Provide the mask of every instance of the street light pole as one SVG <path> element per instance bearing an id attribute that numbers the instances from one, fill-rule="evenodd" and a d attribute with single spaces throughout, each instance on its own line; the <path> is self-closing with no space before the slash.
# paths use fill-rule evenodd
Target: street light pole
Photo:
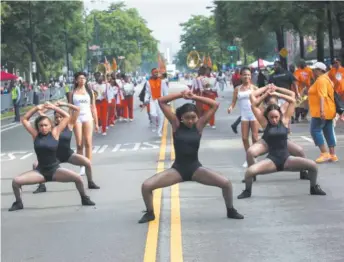
<path id="1" fill-rule="evenodd" d="M 66 18 L 64 14 L 64 27 L 65 43 L 66 58 L 67 68 L 67 82 L 69 79 L 69 61 L 68 46 L 67 28 L 66 23 Z"/>
<path id="2" fill-rule="evenodd" d="M 34 83 L 36 79 L 35 78 L 34 66 L 33 66 L 35 63 L 35 58 L 33 42 L 33 33 L 34 35 L 32 20 L 32 14 L 31 5 L 31 1 L 29 1 L 29 17 L 30 35 L 30 44 L 31 62 L 32 80 Z"/>

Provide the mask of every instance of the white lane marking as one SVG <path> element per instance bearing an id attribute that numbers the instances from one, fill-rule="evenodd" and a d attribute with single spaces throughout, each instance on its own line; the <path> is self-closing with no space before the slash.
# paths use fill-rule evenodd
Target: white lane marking
<path id="1" fill-rule="evenodd" d="M 28 152 L 26 151 L 16 151 L 18 152 L 13 152 L 5 153 L 1 154 L 1 162 L 11 161 L 17 158 L 16 157 L 15 155 L 18 154 L 25 154 Z M 4 156 L 6 156 L 9 158 L 7 159 L 5 158 L 4 160 Z"/>
<path id="2" fill-rule="evenodd" d="M 116 144 L 113 150 L 111 151 L 113 152 L 117 152 L 120 148 L 122 144 Z"/>
<path id="3" fill-rule="evenodd" d="M 139 144 L 139 147 L 141 143 L 126 143 L 124 144 L 123 145 L 123 146 L 134 145 L 134 147 L 133 148 L 129 148 L 128 150 L 128 148 L 124 148 L 120 149 L 121 152 L 130 151 L 134 151 L 134 150 L 137 146 L 137 144 Z"/>
<path id="4" fill-rule="evenodd" d="M 142 146 L 143 145 L 148 147 L 141 147 L 142 150 L 153 149 L 158 149 L 159 147 L 158 145 L 154 145 L 149 142 L 142 142 Z M 160 143 L 160 141 L 155 141 L 155 143 Z"/>
<path id="5" fill-rule="evenodd" d="M 93 149 L 92 153 L 97 153 L 97 152 L 100 148 L 100 146 L 94 146 Z"/>
<path id="6" fill-rule="evenodd" d="M 313 143 L 313 140 L 310 138 L 306 136 L 302 136 L 300 137 L 307 141 L 311 143 Z"/>
<path id="7" fill-rule="evenodd" d="M 99 154 L 104 152 L 108 146 L 109 145 L 105 145 L 103 146 L 99 149 L 97 153 L 99 153 Z"/>
<path id="8" fill-rule="evenodd" d="M 31 156 L 33 153 L 29 153 L 20 158 L 20 160 L 23 160 Z"/>

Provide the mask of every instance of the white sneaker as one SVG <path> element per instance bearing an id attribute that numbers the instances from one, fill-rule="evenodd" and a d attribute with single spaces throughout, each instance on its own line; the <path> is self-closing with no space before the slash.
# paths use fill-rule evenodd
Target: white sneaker
<path id="1" fill-rule="evenodd" d="M 210 128 L 215 129 L 216 129 L 216 126 L 215 125 Z"/>
<path id="2" fill-rule="evenodd" d="M 246 160 L 242 167 L 247 168 L 248 166 L 247 162 Z"/>
<path id="3" fill-rule="evenodd" d="M 85 167 L 84 166 L 80 168 L 80 173 L 79 171 L 80 176 L 84 176 L 85 174 Z"/>
<path id="4" fill-rule="evenodd" d="M 103 132 L 102 135 L 105 136 L 108 134 L 105 132 Z"/>
<path id="5" fill-rule="evenodd" d="M 130 122 L 133 122 L 133 119 L 129 119 Z"/>
<path id="6" fill-rule="evenodd" d="M 162 132 L 158 132 L 158 136 L 161 137 L 162 137 Z"/>
<path id="7" fill-rule="evenodd" d="M 152 131 L 154 134 L 157 130 L 156 129 L 152 129 Z"/>

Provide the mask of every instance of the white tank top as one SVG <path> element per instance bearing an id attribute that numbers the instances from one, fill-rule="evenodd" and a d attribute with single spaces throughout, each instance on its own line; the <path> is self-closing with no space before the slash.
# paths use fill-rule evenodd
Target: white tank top
<path id="1" fill-rule="evenodd" d="M 88 93 L 86 94 L 73 94 L 73 103 L 74 105 L 79 107 L 80 109 L 80 116 L 91 115 L 91 99 Z"/>
<path id="2" fill-rule="evenodd" d="M 240 109 L 242 113 L 252 112 L 250 99 L 250 95 L 252 91 L 251 89 L 244 91 L 240 91 L 240 89 L 239 88 L 238 95 L 238 100 Z M 240 88 L 242 87 L 237 87 Z"/>

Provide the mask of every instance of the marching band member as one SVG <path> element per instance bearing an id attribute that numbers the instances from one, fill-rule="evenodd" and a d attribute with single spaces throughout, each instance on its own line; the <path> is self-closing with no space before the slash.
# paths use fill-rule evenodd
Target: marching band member
<path id="1" fill-rule="evenodd" d="M 134 93 L 135 92 L 133 83 L 130 81 L 129 77 L 124 74 L 122 76 L 123 80 L 123 84 L 124 100 L 123 112 L 123 116 L 126 121 L 133 121 L 133 115 L 134 101 L 133 97 Z"/>
<path id="2" fill-rule="evenodd" d="M 205 67 L 200 67 L 198 71 L 198 76 L 193 79 L 191 90 L 193 93 L 194 94 L 198 96 L 201 96 L 202 88 L 202 80 L 205 74 Z M 200 116 L 204 115 L 203 114 L 203 107 L 201 102 L 197 101 L 196 102 L 196 106 Z"/>
<path id="3" fill-rule="evenodd" d="M 117 119 L 118 117 L 119 121 L 123 121 L 124 103 L 125 98 L 124 94 L 123 85 L 120 74 L 115 75 L 117 74 L 114 71 L 112 75 L 112 76 L 115 80 L 117 88 L 116 105 Z"/>
<path id="4" fill-rule="evenodd" d="M 215 100 L 218 96 L 216 88 L 216 78 L 211 75 L 211 69 L 210 67 L 206 67 L 205 70 L 205 76 L 201 79 L 202 83 L 202 88 L 203 86 L 202 92 L 202 96 Z M 216 128 L 215 123 L 215 113 L 211 118 L 209 122 L 210 126 L 214 129 Z M 204 111 L 205 112 L 209 110 L 209 106 L 205 104 L 203 104 L 202 108 Z"/>
<path id="5" fill-rule="evenodd" d="M 106 135 L 107 119 L 108 104 L 107 97 L 107 85 L 104 81 L 104 77 L 102 75 L 97 79 L 97 83 L 93 85 L 93 89 L 97 94 L 96 101 L 96 105 L 98 116 L 98 118 L 100 121 L 102 135 Z"/>
<path id="6" fill-rule="evenodd" d="M 165 81 L 160 80 L 162 79 L 158 77 L 159 71 L 155 68 L 154 67 L 151 71 L 151 76 L 147 83 L 146 89 L 145 100 L 145 104 L 149 104 L 150 106 L 150 114 L 152 118 L 153 126 L 153 132 L 158 132 L 159 137 L 163 136 L 162 135 L 162 131 L 164 119 L 164 115 L 159 106 L 158 101 L 159 98 L 168 94 L 168 88 L 165 82 Z M 155 129 L 158 128 L 157 130 Z"/>
<path id="7" fill-rule="evenodd" d="M 108 92 L 107 90 L 108 100 L 108 106 L 109 104 L 108 111 L 108 126 L 114 126 L 116 119 L 116 96 L 118 92 L 116 80 L 112 78 L 112 75 L 110 75 L 109 81 Z"/>

